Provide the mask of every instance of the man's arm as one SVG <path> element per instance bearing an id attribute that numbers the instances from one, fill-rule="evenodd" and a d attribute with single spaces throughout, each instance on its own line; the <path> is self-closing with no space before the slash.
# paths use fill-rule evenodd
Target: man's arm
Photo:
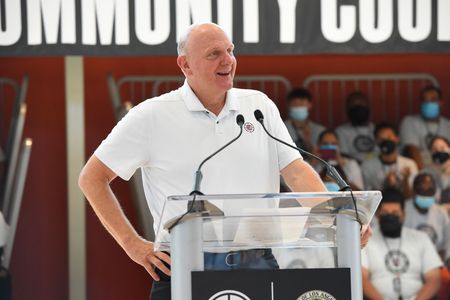
<path id="1" fill-rule="evenodd" d="M 363 267 L 362 270 L 363 290 L 364 296 L 369 299 L 374 300 L 383 300 L 383 297 L 370 281 L 369 270 Z"/>
<path id="2" fill-rule="evenodd" d="M 79 178 L 79 186 L 103 225 L 116 241 L 125 251 L 132 260 L 144 267 L 154 280 L 159 280 L 159 276 L 155 272 L 154 268 L 157 267 L 166 274 L 170 276 L 170 270 L 161 262 L 164 261 L 170 264 L 170 258 L 167 254 L 160 252 L 154 252 L 152 243 L 140 237 L 127 219 L 117 199 L 110 188 L 110 183 L 114 180 L 117 175 L 97 158 L 94 154 L 88 161 L 82 171 Z"/>
<path id="3" fill-rule="evenodd" d="M 286 183 L 293 192 L 325 192 L 326 188 L 323 183 L 319 176 L 311 166 L 303 160 L 297 159 L 292 162 L 281 170 L 281 174 Z"/>
<path id="4" fill-rule="evenodd" d="M 439 268 L 435 268 L 425 273 L 424 278 L 424 283 L 417 295 L 416 300 L 424 300 L 433 298 L 437 293 L 440 287 L 440 270 Z"/>

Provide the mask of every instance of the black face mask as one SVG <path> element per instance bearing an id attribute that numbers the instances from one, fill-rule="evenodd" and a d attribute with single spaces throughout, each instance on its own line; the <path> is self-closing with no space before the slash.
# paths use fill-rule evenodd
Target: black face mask
<path id="1" fill-rule="evenodd" d="M 363 125 L 368 122 L 369 118 L 369 109 L 367 106 L 363 105 L 354 105 L 348 109 L 348 117 L 351 122 L 353 126 L 358 126 Z"/>
<path id="2" fill-rule="evenodd" d="M 401 234 L 402 224 L 400 220 L 399 216 L 391 214 L 380 215 L 379 221 L 380 229 L 383 235 L 390 238 L 396 238 L 400 237 Z"/>
<path id="3" fill-rule="evenodd" d="M 382 140 L 379 144 L 379 148 L 382 154 L 389 154 L 393 153 L 396 149 L 397 145 L 394 141 L 390 140 Z"/>
<path id="4" fill-rule="evenodd" d="M 450 154 L 446 152 L 436 152 L 432 154 L 432 159 L 434 163 L 439 164 L 443 164 L 450 158 Z"/>

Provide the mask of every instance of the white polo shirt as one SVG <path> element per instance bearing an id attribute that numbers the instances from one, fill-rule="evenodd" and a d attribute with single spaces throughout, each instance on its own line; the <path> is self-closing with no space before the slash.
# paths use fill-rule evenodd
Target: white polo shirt
<path id="1" fill-rule="evenodd" d="M 296 159 L 301 158 L 299 152 L 274 141 L 268 137 L 254 117 L 254 110 L 260 109 L 264 115 L 266 127 L 274 136 L 293 144 L 286 128 L 281 119 L 276 105 L 264 94 L 254 90 L 232 89 L 227 92 L 226 103 L 218 117 L 206 110 L 186 82 L 182 87 L 169 93 L 144 101 L 132 109 L 116 126 L 95 152 L 96 156 L 120 177 L 127 181 L 137 169 L 141 167 L 145 193 L 150 210 L 154 218 L 155 232 L 159 223 L 165 199 L 170 195 L 187 195 L 193 190 L 194 174 L 202 160 L 217 150 L 237 135 L 240 129 L 236 122 L 236 116 L 241 113 L 245 119 L 243 134 L 238 140 L 205 164 L 202 169 L 203 177 L 201 191 L 206 194 L 255 193 L 279 192 L 279 171 Z M 170 210 L 163 222 L 186 211 L 186 204 Z"/>

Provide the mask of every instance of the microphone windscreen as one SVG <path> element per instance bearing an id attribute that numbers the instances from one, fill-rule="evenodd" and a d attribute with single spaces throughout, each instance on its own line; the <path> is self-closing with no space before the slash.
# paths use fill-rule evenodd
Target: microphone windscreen
<path id="1" fill-rule="evenodd" d="M 258 109 L 254 111 L 254 115 L 257 121 L 260 122 L 264 120 L 264 117 L 262 113 L 259 109 Z"/>
<path id="2" fill-rule="evenodd" d="M 245 122 L 244 116 L 242 114 L 238 114 L 236 118 L 236 121 L 239 126 L 243 126 L 243 125 Z"/>

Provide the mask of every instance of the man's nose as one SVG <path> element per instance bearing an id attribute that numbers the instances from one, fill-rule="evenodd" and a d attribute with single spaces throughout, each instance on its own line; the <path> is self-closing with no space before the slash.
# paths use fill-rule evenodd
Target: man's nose
<path id="1" fill-rule="evenodd" d="M 228 65 L 233 63 L 233 54 L 229 53 L 226 53 L 222 61 L 223 66 L 224 65 Z"/>

